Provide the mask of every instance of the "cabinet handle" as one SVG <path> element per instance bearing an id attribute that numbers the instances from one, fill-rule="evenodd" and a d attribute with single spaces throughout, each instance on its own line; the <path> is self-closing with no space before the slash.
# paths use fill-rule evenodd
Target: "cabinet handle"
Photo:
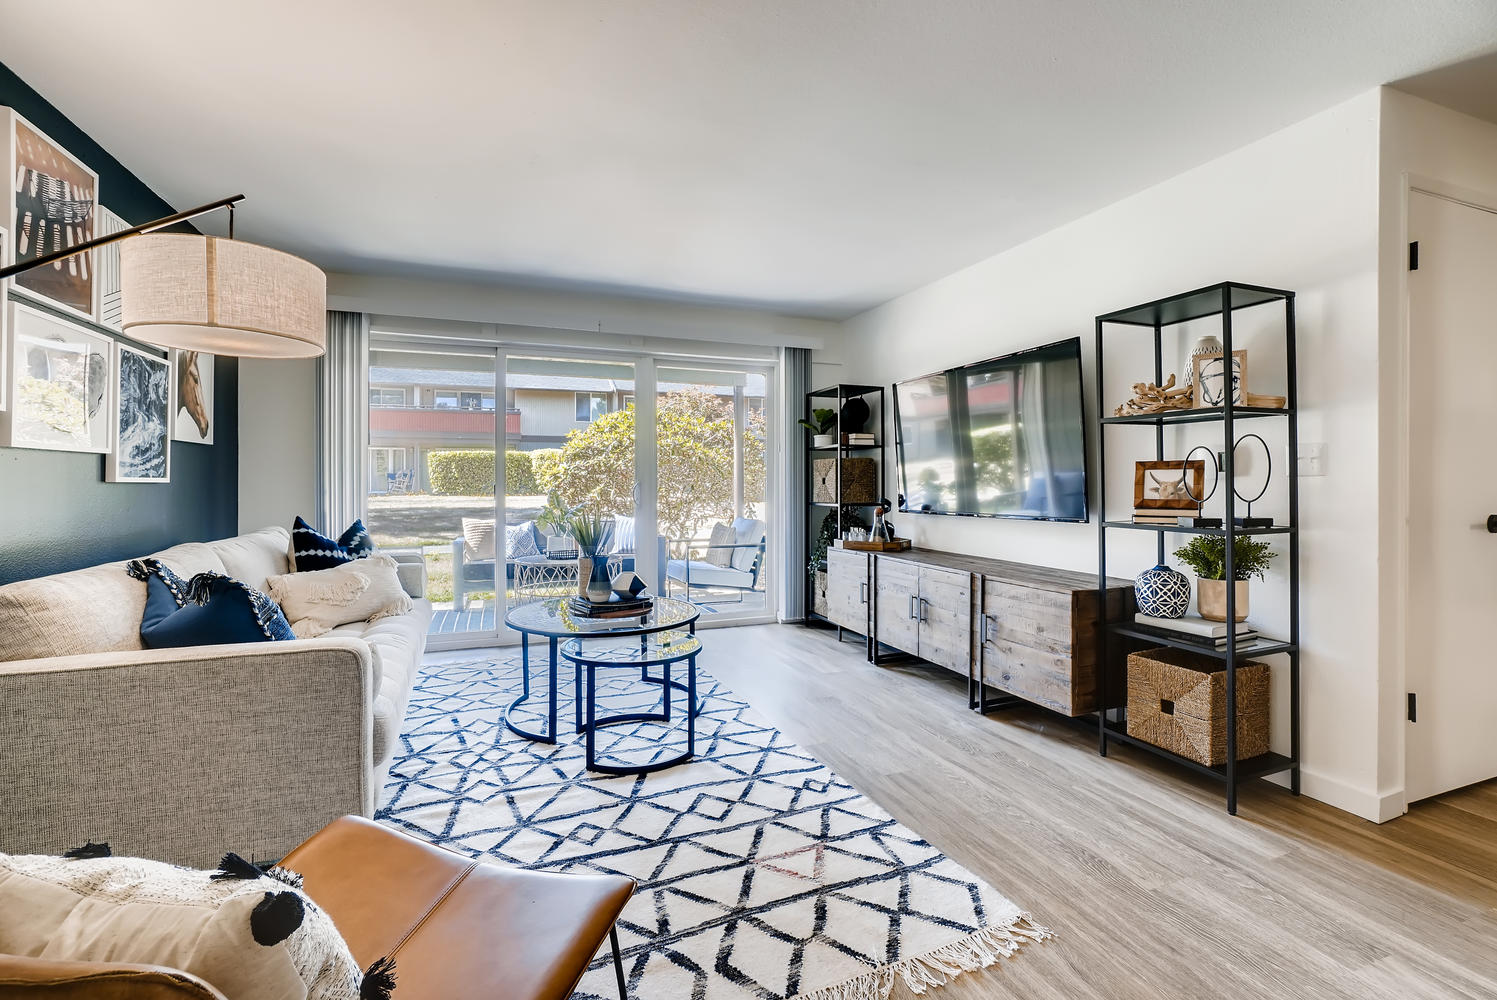
<path id="1" fill-rule="evenodd" d="M 859 603 L 863 604 L 867 604 L 867 589 L 868 585 L 865 581 L 859 583 Z"/>
<path id="2" fill-rule="evenodd" d="M 918 600 L 918 610 L 919 608 L 918 620 L 924 622 L 928 622 L 928 601 L 921 596 Z"/>
<path id="3" fill-rule="evenodd" d="M 990 641 L 990 627 L 991 617 L 985 614 L 981 616 L 980 643 L 985 644 Z"/>
<path id="4" fill-rule="evenodd" d="M 909 595 L 909 617 L 914 620 L 918 620 L 918 615 L 916 607 L 917 599 L 915 595 Z"/>

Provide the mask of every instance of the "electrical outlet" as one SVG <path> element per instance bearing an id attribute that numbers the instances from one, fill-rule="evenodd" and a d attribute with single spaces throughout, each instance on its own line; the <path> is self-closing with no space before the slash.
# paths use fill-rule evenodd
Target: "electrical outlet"
<path id="1" fill-rule="evenodd" d="M 1298 451 L 1298 474 L 1302 477 L 1318 477 L 1326 475 L 1326 447 L 1325 443 L 1300 443 Z"/>

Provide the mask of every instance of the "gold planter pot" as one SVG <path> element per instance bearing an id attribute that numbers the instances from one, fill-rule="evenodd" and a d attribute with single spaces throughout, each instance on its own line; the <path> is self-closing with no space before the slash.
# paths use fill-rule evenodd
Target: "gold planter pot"
<path id="1" fill-rule="evenodd" d="M 1227 622 L 1227 589 L 1225 580 L 1212 580 L 1196 578 L 1198 611 L 1201 617 L 1209 620 L 1223 622 Z M 1249 611 L 1249 580 L 1235 581 L 1235 621 L 1240 622 L 1247 618 Z"/>

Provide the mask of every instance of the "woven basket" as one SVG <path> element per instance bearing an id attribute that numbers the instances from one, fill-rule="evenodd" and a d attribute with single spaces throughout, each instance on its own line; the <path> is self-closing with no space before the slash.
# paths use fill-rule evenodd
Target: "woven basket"
<path id="1" fill-rule="evenodd" d="M 1130 654 L 1127 659 L 1127 734 L 1208 766 L 1218 766 L 1227 762 L 1226 687 L 1225 663 L 1193 652 L 1169 648 L 1156 648 Z M 1237 667 L 1237 759 L 1242 760 L 1259 756 L 1269 751 L 1270 667 L 1262 662 L 1244 661 Z"/>
<path id="2" fill-rule="evenodd" d="M 871 458 L 844 458 L 842 462 L 842 503 L 871 504 L 877 501 L 877 462 Z M 813 501 L 821 503 L 835 503 L 835 459 L 814 459 L 813 466 Z"/>
<path id="3" fill-rule="evenodd" d="M 824 617 L 828 616 L 829 608 L 827 594 L 827 583 L 828 579 L 826 571 L 819 570 L 814 573 L 812 600 L 812 611 Z"/>

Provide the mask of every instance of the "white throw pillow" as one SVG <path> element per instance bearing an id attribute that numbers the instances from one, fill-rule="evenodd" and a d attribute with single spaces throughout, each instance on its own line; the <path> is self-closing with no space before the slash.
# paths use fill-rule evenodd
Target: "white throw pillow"
<path id="1" fill-rule="evenodd" d="M 711 565 L 727 568 L 731 566 L 734 549 L 730 548 L 736 540 L 736 534 L 732 526 L 718 521 L 712 528 L 707 549 L 705 551 L 702 561 Z"/>
<path id="2" fill-rule="evenodd" d="M 496 519 L 475 519 L 465 517 L 461 519 L 462 533 L 464 537 L 464 558 L 468 561 L 485 561 L 494 559 L 496 551 Z"/>
<path id="3" fill-rule="evenodd" d="M 332 919 L 289 882 L 270 877 L 212 880 L 209 873 L 142 859 L 109 857 L 82 859 L 0 854 L 0 953 L 47 959 L 146 964 L 176 969 L 199 977 L 235 1000 L 358 1000 L 362 975 Z"/>
<path id="4" fill-rule="evenodd" d="M 396 559 L 388 555 L 376 553 L 332 569 L 272 576 L 266 582 L 268 594 L 279 603 L 297 638 L 310 638 L 322 635 L 339 625 L 357 622 L 366 622 L 412 611 L 412 601 L 400 584 Z"/>
<path id="5" fill-rule="evenodd" d="M 731 564 L 734 569 L 750 572 L 759 553 L 757 547 L 758 543 L 763 540 L 765 532 L 763 520 L 741 518 L 734 521 L 735 543 L 739 545 L 756 547 L 734 549 Z"/>
<path id="6" fill-rule="evenodd" d="M 611 551 L 616 554 L 634 554 L 636 544 L 636 525 L 634 516 L 614 515 L 613 545 Z"/>

